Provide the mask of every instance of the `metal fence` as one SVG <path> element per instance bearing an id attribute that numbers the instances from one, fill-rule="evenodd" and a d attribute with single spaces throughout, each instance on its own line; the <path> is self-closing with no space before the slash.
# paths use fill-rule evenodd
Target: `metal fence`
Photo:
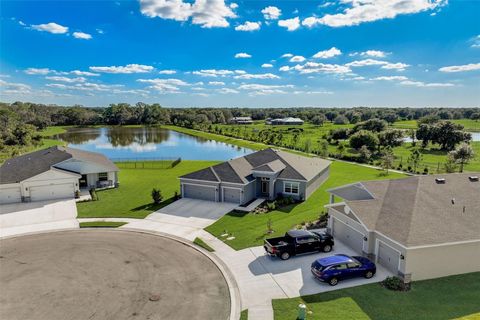
<path id="1" fill-rule="evenodd" d="M 115 158 L 111 159 L 119 168 L 124 169 L 166 169 L 173 168 L 181 162 L 181 157 L 159 157 L 157 158 Z"/>

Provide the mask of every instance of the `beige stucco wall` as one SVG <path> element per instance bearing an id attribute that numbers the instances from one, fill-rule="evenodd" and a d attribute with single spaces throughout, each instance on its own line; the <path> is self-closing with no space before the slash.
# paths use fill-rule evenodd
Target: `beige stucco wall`
<path id="1" fill-rule="evenodd" d="M 410 273 L 413 280 L 421 280 L 435 278 L 452 275 L 480 271 L 480 241 L 475 242 L 439 246 L 415 249 L 408 249 L 406 256 L 406 274 Z"/>

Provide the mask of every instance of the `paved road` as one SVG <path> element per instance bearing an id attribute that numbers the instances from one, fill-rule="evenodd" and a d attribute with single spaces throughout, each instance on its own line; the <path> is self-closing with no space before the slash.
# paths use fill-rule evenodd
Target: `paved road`
<path id="1" fill-rule="evenodd" d="M 214 263 L 202 254 L 188 246 L 170 239 L 150 235 L 117 230 L 75 230 L 1 240 L 0 249 L 0 318 L 12 320 L 19 319 L 73 319 L 180 319 L 228 319 L 230 312 L 230 300 L 228 286 L 223 276 Z"/>

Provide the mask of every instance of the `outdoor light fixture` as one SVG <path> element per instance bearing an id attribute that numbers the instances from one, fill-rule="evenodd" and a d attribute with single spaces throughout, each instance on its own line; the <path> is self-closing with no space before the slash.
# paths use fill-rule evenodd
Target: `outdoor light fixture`
<path id="1" fill-rule="evenodd" d="M 367 237 L 363 237 L 363 240 L 366 241 L 369 239 Z"/>
<path id="2" fill-rule="evenodd" d="M 402 253 L 400 256 L 401 261 L 402 260 L 406 259 L 405 258 L 405 257 Z"/>

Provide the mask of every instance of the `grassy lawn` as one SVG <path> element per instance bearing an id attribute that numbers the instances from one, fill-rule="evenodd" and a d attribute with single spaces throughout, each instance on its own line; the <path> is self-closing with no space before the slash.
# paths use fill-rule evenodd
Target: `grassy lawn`
<path id="1" fill-rule="evenodd" d="M 456 119 L 454 120 L 448 120 L 452 122 L 463 125 L 466 131 L 480 132 L 480 121 L 478 121 L 467 119 Z M 395 122 L 392 126 L 396 128 L 403 129 L 415 129 L 418 127 L 417 122 L 416 120 L 402 120 L 404 121 L 399 121 Z"/>
<path id="2" fill-rule="evenodd" d="M 372 284 L 291 299 L 281 299 L 272 301 L 275 316 L 275 320 L 289 320 L 296 319 L 297 313 L 297 308 L 300 303 L 305 303 L 312 313 L 307 316 L 307 320 L 382 320 L 386 319 L 405 320 L 442 320 L 463 318 L 468 319 L 480 319 L 480 306 L 479 302 L 480 284 L 480 272 L 422 281 L 414 282 L 410 291 L 406 292 L 398 292 L 390 291 L 377 284 Z"/>
<path id="3" fill-rule="evenodd" d="M 248 309 L 246 310 L 241 311 L 241 313 L 240 320 L 248 320 Z"/>
<path id="4" fill-rule="evenodd" d="M 317 219 L 324 210 L 323 206 L 329 202 L 329 195 L 326 190 L 333 187 L 364 180 L 389 179 L 403 177 L 401 174 L 391 173 L 387 176 L 383 176 L 381 171 L 352 164 L 335 161 L 332 165 L 329 179 L 306 201 L 297 205 L 291 205 L 278 210 L 272 211 L 267 214 L 241 214 L 231 213 L 226 215 L 205 229 L 205 230 L 218 237 L 225 232 L 231 233 L 236 239 L 225 242 L 237 250 L 249 247 L 261 245 L 265 237 L 273 237 L 282 235 L 287 231 L 304 221 L 309 221 Z M 272 218 L 274 233 L 266 235 L 267 226 L 267 222 L 269 218 Z"/>
<path id="5" fill-rule="evenodd" d="M 196 237 L 193 242 L 195 244 L 201 247 L 210 252 L 214 252 L 215 250 L 212 248 L 200 238 Z"/>
<path id="6" fill-rule="evenodd" d="M 112 217 L 143 218 L 152 212 L 172 202 L 172 198 L 176 190 L 180 194 L 178 177 L 184 174 L 204 168 L 219 163 L 210 161 L 183 161 L 172 169 L 121 169 L 119 175 L 120 187 L 116 189 L 105 190 L 96 192 L 100 200 L 96 201 L 84 202 L 77 204 L 79 218 L 100 217 Z M 153 187 L 161 190 L 164 201 L 159 205 L 152 204 L 151 191 Z"/>
<path id="7" fill-rule="evenodd" d="M 80 225 L 80 228 L 116 228 L 124 225 L 128 223 L 127 222 L 123 222 L 105 221 L 93 221 L 91 222 L 82 222 L 78 225 Z"/>

